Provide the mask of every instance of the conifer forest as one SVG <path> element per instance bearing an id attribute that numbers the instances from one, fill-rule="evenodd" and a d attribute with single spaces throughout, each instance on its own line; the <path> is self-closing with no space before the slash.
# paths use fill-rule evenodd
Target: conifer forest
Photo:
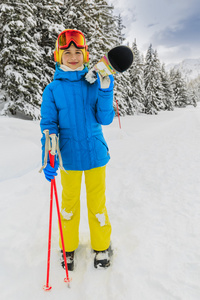
<path id="1" fill-rule="evenodd" d="M 43 90 L 53 79 L 55 64 L 53 57 L 55 42 L 59 33 L 66 28 L 78 29 L 84 33 L 90 53 L 90 68 L 94 65 L 105 53 L 113 47 L 125 43 L 126 35 L 126 29 L 120 16 L 115 15 L 113 6 L 104 0 L 0 0 L 0 115 L 8 115 L 28 119 L 40 120 L 40 108 Z M 179 71 L 173 69 L 167 72 L 164 64 L 159 61 L 159 54 L 150 44 L 145 56 L 139 52 L 136 39 L 132 45 L 128 45 L 134 53 L 134 61 L 130 69 L 123 73 L 115 75 L 114 104 L 116 110 L 116 100 L 118 100 L 120 116 L 144 113 L 149 114 L 156 114 L 162 110 L 172 110 L 176 107 L 184 107 L 188 105 L 196 106 L 199 99 L 200 84 L 188 85 Z"/>

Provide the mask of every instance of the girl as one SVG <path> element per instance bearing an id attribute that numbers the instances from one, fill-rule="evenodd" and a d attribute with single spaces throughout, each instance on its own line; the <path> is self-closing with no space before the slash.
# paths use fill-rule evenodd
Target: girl
<path id="1" fill-rule="evenodd" d="M 81 179 L 84 171 L 87 197 L 88 216 L 92 248 L 95 252 L 94 266 L 104 268 L 110 266 L 110 259 L 111 251 L 110 247 L 111 225 L 108 216 L 105 204 L 106 203 L 105 190 L 106 165 L 110 158 L 109 150 L 103 135 L 101 125 L 109 125 L 114 119 L 113 96 L 114 79 L 111 75 L 107 78 L 106 85 L 103 79 L 97 73 L 97 80 L 93 85 L 86 81 L 85 76 L 89 70 L 84 64 L 89 62 L 89 53 L 83 33 L 77 30 L 67 29 L 60 33 L 56 42 L 56 48 L 54 54 L 56 65 L 56 70 L 54 76 L 54 80 L 44 90 L 41 108 L 41 131 L 49 130 L 49 134 L 56 134 L 59 138 L 59 145 L 64 168 L 67 171 L 61 170 L 62 197 L 61 211 L 61 215 L 67 260 L 69 270 L 74 270 L 74 252 L 77 248 L 79 243 L 80 199 Z M 45 178 L 50 181 L 57 175 L 58 164 L 55 160 L 55 166 L 53 169 L 48 163 L 44 169 Z M 44 133 L 42 138 L 43 156 L 44 158 L 45 136 Z M 62 253 L 62 246 L 60 240 L 60 247 Z"/>

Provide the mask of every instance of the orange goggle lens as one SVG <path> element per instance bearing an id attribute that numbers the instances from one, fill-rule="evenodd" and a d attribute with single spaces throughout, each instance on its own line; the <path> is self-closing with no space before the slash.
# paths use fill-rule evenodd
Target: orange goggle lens
<path id="1" fill-rule="evenodd" d="M 74 42 L 78 48 L 84 48 L 86 46 L 86 42 L 84 37 L 82 33 L 79 31 L 72 30 L 69 30 L 61 32 L 59 36 L 58 37 L 58 46 L 61 50 L 62 49 L 68 48 L 71 42 Z"/>

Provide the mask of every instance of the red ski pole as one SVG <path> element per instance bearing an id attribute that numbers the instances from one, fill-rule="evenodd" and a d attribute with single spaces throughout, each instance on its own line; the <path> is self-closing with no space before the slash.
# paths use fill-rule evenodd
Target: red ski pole
<path id="1" fill-rule="evenodd" d="M 58 198 L 56 184 L 55 179 L 54 177 L 53 183 L 54 187 L 54 191 L 55 195 L 56 203 L 58 218 L 60 232 L 62 247 L 63 251 L 63 255 L 65 267 L 66 274 L 66 278 L 64 278 L 64 281 L 68 283 L 68 287 L 70 287 L 69 282 L 70 284 L 71 279 L 69 278 L 67 262 L 65 249 L 63 233 L 61 220 L 60 213 Z"/>
<path id="2" fill-rule="evenodd" d="M 54 191 L 56 203 L 57 211 L 59 226 L 60 233 L 62 246 L 63 251 L 64 265 L 65 263 L 66 278 L 64 278 L 64 281 L 68 283 L 68 287 L 70 287 L 69 282 L 70 284 L 71 279 L 69 278 L 67 262 L 65 249 L 63 233 L 62 225 L 61 221 L 59 205 L 57 190 L 55 176 L 53 180 L 50 181 L 54 184 L 53 185 Z M 54 166 L 54 156 L 49 152 L 50 159 L 50 163 L 53 168 Z"/>
<path id="3" fill-rule="evenodd" d="M 118 101 L 119 100 L 116 100 L 117 110 L 118 118 L 119 122 L 119 126 L 121 130 L 121 125 L 119 112 Z"/>
<path id="4" fill-rule="evenodd" d="M 50 258 L 51 246 L 51 240 L 52 224 L 53 196 L 53 191 L 54 189 L 56 204 L 58 217 L 60 233 L 61 237 L 62 246 L 63 250 L 63 254 L 65 266 L 66 274 L 66 278 L 64 278 L 64 281 L 68 283 L 68 287 L 70 287 L 69 282 L 70 284 L 71 279 L 69 278 L 67 262 L 65 250 L 63 234 L 62 225 L 61 221 L 59 205 L 57 191 L 55 177 L 51 181 L 51 185 L 50 204 L 50 209 L 49 228 L 49 232 L 48 249 L 47 268 L 47 274 L 46 285 L 42 288 L 46 291 L 52 290 L 50 289 L 53 287 L 49 286 L 50 262 Z M 54 157 L 49 151 L 50 163 L 51 166 L 54 167 Z"/>
<path id="5" fill-rule="evenodd" d="M 44 285 L 43 289 L 46 291 L 52 290 L 50 289 L 53 287 L 49 286 L 50 264 L 50 260 L 51 248 L 51 243 L 52 227 L 52 219 L 53 203 L 53 182 L 51 179 L 51 183 L 50 200 L 50 205 L 49 222 L 49 229 L 48 242 L 48 246 L 47 263 L 47 272 L 46 281 L 46 285 Z"/>

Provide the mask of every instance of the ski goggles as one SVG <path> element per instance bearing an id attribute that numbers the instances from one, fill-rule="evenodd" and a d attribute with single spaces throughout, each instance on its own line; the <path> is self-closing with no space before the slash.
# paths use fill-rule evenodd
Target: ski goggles
<path id="1" fill-rule="evenodd" d="M 76 30 L 69 30 L 71 29 L 64 31 L 59 34 L 58 39 L 58 48 L 60 49 L 64 49 L 69 47 L 71 42 L 74 42 L 77 47 L 80 48 L 84 48 L 86 47 L 86 43 L 84 35 L 80 31 Z"/>

